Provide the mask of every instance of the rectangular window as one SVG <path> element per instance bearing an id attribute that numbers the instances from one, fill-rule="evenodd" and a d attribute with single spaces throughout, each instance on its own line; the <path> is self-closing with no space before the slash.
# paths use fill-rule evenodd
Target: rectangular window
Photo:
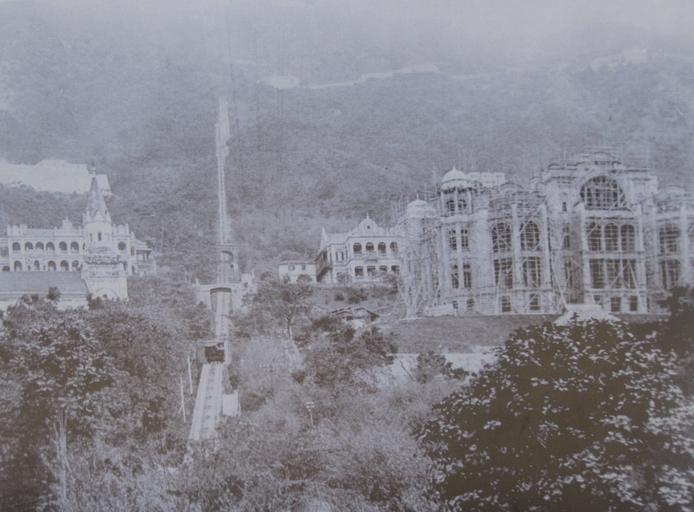
<path id="1" fill-rule="evenodd" d="M 355 278 L 363 278 L 364 274 L 364 272 L 363 267 L 359 266 L 358 266 L 354 268 Z"/>
<path id="2" fill-rule="evenodd" d="M 469 247 L 469 242 L 468 229 L 466 228 L 461 228 L 461 248 L 464 249 L 468 249 Z"/>
<path id="3" fill-rule="evenodd" d="M 540 296 L 537 294 L 530 294 L 529 299 L 529 310 L 532 311 L 540 311 Z"/>
<path id="4" fill-rule="evenodd" d="M 621 312 L 621 298 L 619 297 L 611 297 L 610 302 L 610 308 L 611 312 Z"/>
<path id="5" fill-rule="evenodd" d="M 562 236 L 562 249 L 566 250 L 570 250 L 571 248 L 571 243 L 570 228 L 569 226 L 565 226 L 563 227 Z"/>
<path id="6" fill-rule="evenodd" d="M 627 260 L 622 260 L 622 279 L 624 288 L 632 289 L 636 288 L 637 279 L 636 278 L 636 271 L 637 265 L 636 260 L 631 259 Z"/>
<path id="7" fill-rule="evenodd" d="M 463 264 L 463 274 L 464 288 L 469 289 L 473 288 L 472 287 L 472 276 L 471 265 L 469 264 Z"/>
<path id="8" fill-rule="evenodd" d="M 679 260 L 663 260 L 661 263 L 661 274 L 662 284 L 665 289 L 670 289 L 677 286 L 679 284 L 680 276 L 680 264 Z"/>
<path id="9" fill-rule="evenodd" d="M 501 312 L 504 313 L 508 313 L 512 311 L 511 302 L 510 298 L 507 296 L 502 296 L 501 299 Z"/>
<path id="10" fill-rule="evenodd" d="M 629 299 L 629 308 L 630 312 L 637 312 L 639 308 L 639 300 L 638 296 L 630 296 Z"/>
<path id="11" fill-rule="evenodd" d="M 588 224 L 587 230 L 588 242 L 589 250 L 594 251 L 602 251 L 602 231 L 601 226 L 595 223 Z"/>
<path id="12" fill-rule="evenodd" d="M 604 288 L 604 270 L 603 266 L 604 260 L 598 259 L 591 259 L 590 262 L 591 284 L 592 288 L 599 289 Z"/>
<path id="13" fill-rule="evenodd" d="M 301 270 L 306 270 L 306 265 L 304 264 L 301 265 Z"/>
<path id="14" fill-rule="evenodd" d="M 455 228 L 448 230 L 448 241 L 449 247 L 452 251 L 456 251 L 457 249 L 457 233 Z"/>
<path id="15" fill-rule="evenodd" d="M 542 274 L 541 267 L 541 257 L 529 257 L 522 262 L 524 286 L 532 288 L 539 288 L 541 285 Z"/>
<path id="16" fill-rule="evenodd" d="M 565 286 L 568 288 L 573 288 L 575 284 L 574 274 L 573 267 L 571 260 L 564 260 L 564 274 Z"/>
<path id="17" fill-rule="evenodd" d="M 459 288 L 459 272 L 458 265 L 452 265 L 450 273 L 451 279 L 451 286 L 454 290 Z"/>
<path id="18" fill-rule="evenodd" d="M 494 259 L 494 268 L 495 284 L 497 287 L 509 289 L 513 287 L 513 280 L 512 259 L 510 258 Z"/>
<path id="19" fill-rule="evenodd" d="M 446 200 L 446 211 L 448 215 L 453 215 L 455 212 L 456 204 L 454 198 L 450 198 Z"/>
<path id="20" fill-rule="evenodd" d="M 376 267 L 374 266 L 368 266 L 367 269 L 367 275 L 370 277 L 375 277 L 376 273 Z"/>
<path id="21" fill-rule="evenodd" d="M 606 284 L 607 288 L 616 289 L 622 288 L 621 276 L 620 267 L 620 260 L 613 259 L 609 259 L 605 261 L 606 275 Z"/>

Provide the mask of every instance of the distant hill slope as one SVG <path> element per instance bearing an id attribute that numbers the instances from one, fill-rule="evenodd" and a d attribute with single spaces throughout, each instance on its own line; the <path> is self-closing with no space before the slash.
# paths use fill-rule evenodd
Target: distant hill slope
<path id="1" fill-rule="evenodd" d="M 288 249 L 303 253 L 316 248 L 322 223 L 334 229 L 347 227 L 368 213 L 387 221 L 391 200 L 413 194 L 430 183 L 433 171 L 440 172 L 456 164 L 467 169 L 503 171 L 522 182 L 552 159 L 584 144 L 622 144 L 645 151 L 663 183 L 691 186 L 694 166 L 694 53 L 689 42 L 664 42 L 647 34 L 603 27 L 586 41 L 585 32 L 557 35 L 550 52 L 535 52 L 531 58 L 512 57 L 465 61 L 465 51 L 446 61 L 423 60 L 431 57 L 408 48 L 410 63 L 403 52 L 364 59 L 364 49 L 346 47 L 337 60 L 327 54 L 278 62 L 247 59 L 221 71 L 211 38 L 196 29 L 195 20 L 178 26 L 174 36 L 162 37 L 160 25 L 147 30 L 141 22 L 120 25 L 103 18 L 79 24 L 65 12 L 29 1 L 0 3 L 0 158 L 26 164 L 53 157 L 74 162 L 96 160 L 101 171 L 108 172 L 115 197 L 110 201 L 116 218 L 131 225 L 139 235 L 154 238 L 168 261 L 188 272 L 206 272 L 214 225 L 214 124 L 217 94 L 226 93 L 232 101 L 232 137 L 228 187 L 236 237 L 252 265 Z M 357 81 L 352 85 L 315 88 L 275 88 L 261 80 L 272 75 L 297 75 L 297 85 Z M 320 57 L 321 73 L 300 74 Z M 26 214 L 0 207 L 11 222 Z M 388 74 L 412 65 L 423 72 Z M 219 87 L 229 77 L 231 89 Z"/>

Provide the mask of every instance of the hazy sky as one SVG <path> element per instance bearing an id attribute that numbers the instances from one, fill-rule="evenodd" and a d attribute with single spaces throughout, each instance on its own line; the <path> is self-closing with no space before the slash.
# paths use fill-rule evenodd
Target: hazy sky
<path id="1" fill-rule="evenodd" d="M 661 32 L 689 33 L 694 30 L 694 1 L 690 0 L 194 0 L 0 0 L 0 2 L 16 1 L 23 2 L 37 1 L 58 6 L 90 11 L 102 10 L 126 19 L 133 13 L 165 17 L 169 15 L 178 16 L 193 12 L 214 14 L 222 3 L 237 9 L 252 5 L 267 13 L 290 6 L 320 14 L 333 19 L 343 16 L 351 16 L 367 20 L 378 20 L 397 26 L 409 27 L 418 21 L 426 25 L 457 26 L 484 34 L 497 34 L 523 32 L 547 32 L 583 19 L 609 20 Z"/>

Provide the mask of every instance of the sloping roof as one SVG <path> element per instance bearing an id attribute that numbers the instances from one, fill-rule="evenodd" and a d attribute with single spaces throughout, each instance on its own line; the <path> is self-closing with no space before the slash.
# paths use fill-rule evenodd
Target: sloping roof
<path id="1" fill-rule="evenodd" d="M 87 287 L 79 272 L 0 272 L 0 295 L 21 297 L 26 294 L 33 294 L 46 295 L 50 287 L 56 287 L 63 295 L 81 295 L 86 297 L 88 293 Z"/>

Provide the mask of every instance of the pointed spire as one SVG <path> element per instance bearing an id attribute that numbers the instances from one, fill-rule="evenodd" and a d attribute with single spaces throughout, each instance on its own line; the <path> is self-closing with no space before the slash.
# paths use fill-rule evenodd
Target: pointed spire
<path id="1" fill-rule="evenodd" d="M 87 213 L 90 217 L 94 217 L 98 213 L 102 214 L 104 217 L 108 216 L 108 212 L 106 204 L 97 181 L 97 177 L 93 175 L 91 183 L 87 208 Z"/>

